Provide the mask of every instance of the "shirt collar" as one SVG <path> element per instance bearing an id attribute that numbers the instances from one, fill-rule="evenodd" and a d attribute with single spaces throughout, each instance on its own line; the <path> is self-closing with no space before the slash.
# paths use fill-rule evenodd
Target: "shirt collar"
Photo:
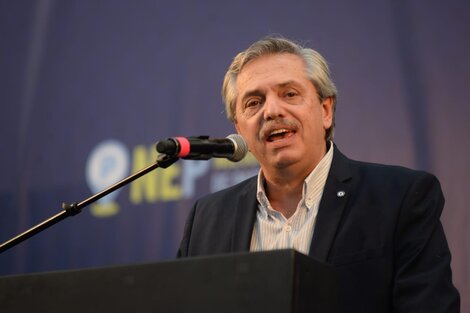
<path id="1" fill-rule="evenodd" d="M 331 165 L 333 157 L 333 152 L 334 150 L 332 141 L 330 141 L 328 151 L 317 165 L 308 176 L 304 180 L 301 203 L 303 201 L 308 210 L 310 210 L 314 203 L 321 197 Z M 265 180 L 262 169 L 259 170 L 257 184 L 257 199 L 261 206 L 261 212 L 264 214 L 268 214 L 268 209 L 272 210 L 265 192 L 265 186 L 264 188 Z"/>

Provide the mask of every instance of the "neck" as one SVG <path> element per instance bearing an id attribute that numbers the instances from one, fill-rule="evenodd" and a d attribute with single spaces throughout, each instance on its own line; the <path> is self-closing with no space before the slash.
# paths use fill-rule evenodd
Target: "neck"
<path id="1" fill-rule="evenodd" d="M 294 214 L 302 197 L 303 185 L 306 178 L 318 164 L 326 153 L 326 149 L 325 148 L 318 160 L 308 160 L 283 168 L 262 168 L 265 181 L 265 191 L 272 207 L 283 214 L 287 218 Z"/>
<path id="2" fill-rule="evenodd" d="M 267 197 L 269 200 L 272 208 L 278 211 L 288 218 L 294 214 L 299 203 L 302 197 L 302 193 L 304 181 L 313 168 L 303 173 L 296 173 L 291 171 L 279 170 L 272 172 L 263 172 L 265 179 L 265 189 Z"/>

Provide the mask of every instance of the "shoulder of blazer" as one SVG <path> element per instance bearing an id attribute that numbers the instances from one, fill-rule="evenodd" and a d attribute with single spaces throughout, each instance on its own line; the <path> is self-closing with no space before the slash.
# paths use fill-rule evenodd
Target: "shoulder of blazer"
<path id="1" fill-rule="evenodd" d="M 391 181 L 399 180 L 404 182 L 408 181 L 410 182 L 420 176 L 430 176 L 434 177 L 434 175 L 424 171 L 416 170 L 401 166 L 381 164 L 377 163 L 367 162 L 350 159 L 340 152 L 340 150 L 335 146 L 334 156 L 329 176 L 333 176 L 339 181 L 344 181 L 352 178 L 355 180 L 360 180 L 365 178 L 370 179 L 375 177 L 383 182 L 387 180 L 393 180 Z M 367 183 L 371 183 L 368 180 Z"/>
<path id="2" fill-rule="evenodd" d="M 191 213 L 191 219 L 187 234 L 188 248 L 184 248 L 189 256 L 234 252 L 248 251 L 257 208 L 256 193 L 257 177 L 253 177 L 236 185 L 206 196 L 197 201 Z"/>

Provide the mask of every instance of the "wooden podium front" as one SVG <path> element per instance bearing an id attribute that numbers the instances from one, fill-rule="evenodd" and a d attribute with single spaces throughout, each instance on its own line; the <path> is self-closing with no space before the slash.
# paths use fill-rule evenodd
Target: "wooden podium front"
<path id="1" fill-rule="evenodd" d="M 0 313 L 27 312 L 69 313 L 114 312 L 170 312 L 180 313 L 189 312 L 196 313 L 201 312 L 234 313 L 267 312 L 271 313 L 336 312 L 336 279 L 331 267 L 292 250 L 279 250 L 264 252 L 220 255 L 216 256 L 190 258 L 158 263 L 90 269 L 0 277 Z"/>

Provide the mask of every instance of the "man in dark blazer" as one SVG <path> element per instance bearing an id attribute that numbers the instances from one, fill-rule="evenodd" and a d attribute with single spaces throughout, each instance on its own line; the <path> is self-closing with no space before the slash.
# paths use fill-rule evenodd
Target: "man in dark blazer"
<path id="1" fill-rule="evenodd" d="M 237 130 L 246 140 L 250 150 L 258 160 L 261 168 L 259 175 L 230 188 L 205 197 L 197 201 L 189 215 L 178 255 L 182 257 L 270 249 L 295 248 L 319 260 L 332 264 L 337 269 L 340 285 L 339 312 L 459 312 L 459 295 L 452 283 L 450 264 L 451 257 L 440 220 L 444 200 L 438 180 L 430 174 L 399 167 L 353 161 L 344 156 L 333 143 L 334 117 L 336 93 L 326 62 L 317 52 L 282 38 L 265 38 L 255 43 L 235 58 L 226 75 L 222 92 L 228 116 L 234 123 Z"/>

